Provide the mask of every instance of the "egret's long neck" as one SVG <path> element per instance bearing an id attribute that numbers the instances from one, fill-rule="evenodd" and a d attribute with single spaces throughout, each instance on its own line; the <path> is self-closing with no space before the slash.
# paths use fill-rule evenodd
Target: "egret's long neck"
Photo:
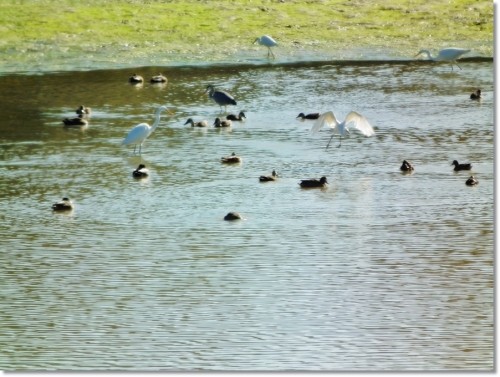
<path id="1" fill-rule="evenodd" d="M 433 60 L 434 58 L 428 50 L 422 50 L 421 53 L 426 54 L 427 58 Z"/>
<path id="2" fill-rule="evenodd" d="M 155 116 L 155 120 L 152 127 L 151 128 L 149 133 L 151 134 L 158 126 L 159 124 L 161 113 L 162 110 L 160 109 L 159 108 L 156 112 Z"/>

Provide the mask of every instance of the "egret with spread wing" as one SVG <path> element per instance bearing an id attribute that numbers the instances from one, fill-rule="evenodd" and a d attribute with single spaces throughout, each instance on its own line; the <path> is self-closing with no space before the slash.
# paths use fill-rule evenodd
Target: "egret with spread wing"
<path id="1" fill-rule="evenodd" d="M 341 139 L 346 133 L 350 133 L 349 128 L 351 126 L 366 136 L 371 136 L 375 133 L 373 128 L 366 118 L 362 115 L 354 111 L 351 111 L 342 122 L 339 122 L 331 110 L 320 115 L 311 129 L 311 132 L 316 133 L 326 124 L 335 131 L 337 130 L 340 136 L 338 148 L 341 146 Z M 327 149 L 335 133 L 334 133 L 328 142 Z"/>

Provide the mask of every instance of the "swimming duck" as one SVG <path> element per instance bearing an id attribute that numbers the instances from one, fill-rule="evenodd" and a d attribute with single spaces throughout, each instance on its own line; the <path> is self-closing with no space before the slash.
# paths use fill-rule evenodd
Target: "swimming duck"
<path id="1" fill-rule="evenodd" d="M 206 127 L 208 126 L 208 122 L 205 120 L 200 121 L 196 122 L 194 122 L 192 118 L 189 118 L 184 124 L 184 125 L 189 124 L 191 124 L 192 127 Z"/>
<path id="2" fill-rule="evenodd" d="M 482 90 L 478 89 L 470 95 L 470 99 L 473 100 L 480 100 L 481 98 L 481 91 Z"/>
<path id="3" fill-rule="evenodd" d="M 271 175 L 269 176 L 261 176 L 259 177 L 259 181 L 262 182 L 274 181 L 276 180 L 278 176 L 275 170 L 273 170 Z"/>
<path id="4" fill-rule="evenodd" d="M 217 128 L 224 127 L 231 127 L 232 125 L 232 124 L 231 120 L 221 120 L 221 119 L 217 117 L 214 122 L 214 126 Z"/>
<path id="5" fill-rule="evenodd" d="M 400 168 L 401 171 L 405 171 L 406 172 L 415 170 L 412 164 L 406 160 L 404 160 Z"/>
<path id="6" fill-rule="evenodd" d="M 247 118 L 246 117 L 245 113 L 242 111 L 240 111 L 238 115 L 232 114 L 228 114 L 226 117 L 227 120 L 234 121 L 242 121 Z"/>
<path id="7" fill-rule="evenodd" d="M 63 122 L 65 126 L 87 126 L 88 124 L 88 122 L 85 118 L 84 120 L 82 115 L 78 116 L 80 117 L 72 118 L 66 118 L 61 122 Z"/>
<path id="8" fill-rule="evenodd" d="M 318 119 L 320 117 L 320 113 L 311 113 L 307 114 L 301 113 L 295 118 L 301 118 L 301 120 L 310 119 Z"/>
<path id="9" fill-rule="evenodd" d="M 148 176 L 149 175 L 149 171 L 144 164 L 140 164 L 137 169 L 135 169 L 132 173 L 133 177 L 136 178 L 143 178 Z"/>
<path id="10" fill-rule="evenodd" d="M 454 171 L 469 170 L 471 170 L 472 166 L 470 163 L 459 164 L 457 160 L 455 160 L 451 163 L 456 167 L 454 167 Z"/>
<path id="11" fill-rule="evenodd" d="M 328 179 L 324 176 L 319 179 L 314 179 L 302 180 L 299 184 L 301 187 L 306 188 L 320 187 L 324 187 L 328 184 L 327 180 Z"/>
<path id="12" fill-rule="evenodd" d="M 65 197 L 60 200 L 62 201 L 53 204 L 52 206 L 52 210 L 57 211 L 66 211 L 70 210 L 74 208 L 73 204 L 69 198 Z"/>
<path id="13" fill-rule="evenodd" d="M 167 79 L 164 75 L 160 74 L 159 74 L 154 76 L 150 79 L 151 84 L 152 83 L 166 83 L 167 81 Z"/>
<path id="14" fill-rule="evenodd" d="M 468 178 L 465 183 L 467 184 L 465 185 L 472 186 L 477 185 L 479 183 L 477 179 L 473 176 L 472 176 Z"/>
<path id="15" fill-rule="evenodd" d="M 137 84 L 145 82 L 144 81 L 143 77 L 137 74 L 133 74 L 129 79 L 129 82 L 133 84 Z"/>
<path id="16" fill-rule="evenodd" d="M 224 218 L 224 220 L 229 221 L 235 220 L 239 220 L 243 218 L 242 217 L 239 213 L 235 212 L 229 212 Z"/>
<path id="17" fill-rule="evenodd" d="M 75 113 L 82 116 L 90 116 L 91 114 L 91 108 L 81 105 L 76 109 Z"/>
<path id="18" fill-rule="evenodd" d="M 242 162 L 242 158 L 238 156 L 236 156 L 234 152 L 229 156 L 221 158 L 221 162 L 226 163 L 238 163 Z"/>

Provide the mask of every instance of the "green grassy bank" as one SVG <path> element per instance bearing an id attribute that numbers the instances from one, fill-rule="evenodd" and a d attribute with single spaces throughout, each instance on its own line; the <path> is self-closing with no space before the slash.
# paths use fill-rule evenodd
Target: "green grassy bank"
<path id="1" fill-rule="evenodd" d="M 50 61 L 70 59 L 73 55 L 104 62 L 108 59 L 112 62 L 128 59 L 132 62 L 155 62 L 161 55 L 165 62 L 190 59 L 220 60 L 233 55 L 260 52 L 265 55 L 265 49 L 251 44 L 255 37 L 265 34 L 271 35 L 280 43 L 279 54 L 305 52 L 332 56 L 348 51 L 378 49 L 396 57 L 411 57 L 421 48 L 437 49 L 450 46 L 471 48 L 476 55 L 493 56 L 493 2 L 466 0 L 383 0 L 310 0 L 306 1 L 288 0 L 199 1 L 195 0 L 172 1 L 158 0 L 1 0 L 0 5 L 0 53 L 5 64 L 21 63 L 40 58 Z"/>

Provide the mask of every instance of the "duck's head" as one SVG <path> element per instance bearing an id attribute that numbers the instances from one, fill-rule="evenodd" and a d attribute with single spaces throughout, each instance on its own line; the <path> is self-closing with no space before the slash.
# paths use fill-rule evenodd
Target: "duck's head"
<path id="1" fill-rule="evenodd" d="M 451 165 L 457 166 L 458 165 L 459 165 L 458 161 L 456 160 L 454 160 Z"/>
<path id="2" fill-rule="evenodd" d="M 327 184 L 328 182 L 326 177 L 324 176 L 320 178 L 320 183 L 323 184 Z"/>

